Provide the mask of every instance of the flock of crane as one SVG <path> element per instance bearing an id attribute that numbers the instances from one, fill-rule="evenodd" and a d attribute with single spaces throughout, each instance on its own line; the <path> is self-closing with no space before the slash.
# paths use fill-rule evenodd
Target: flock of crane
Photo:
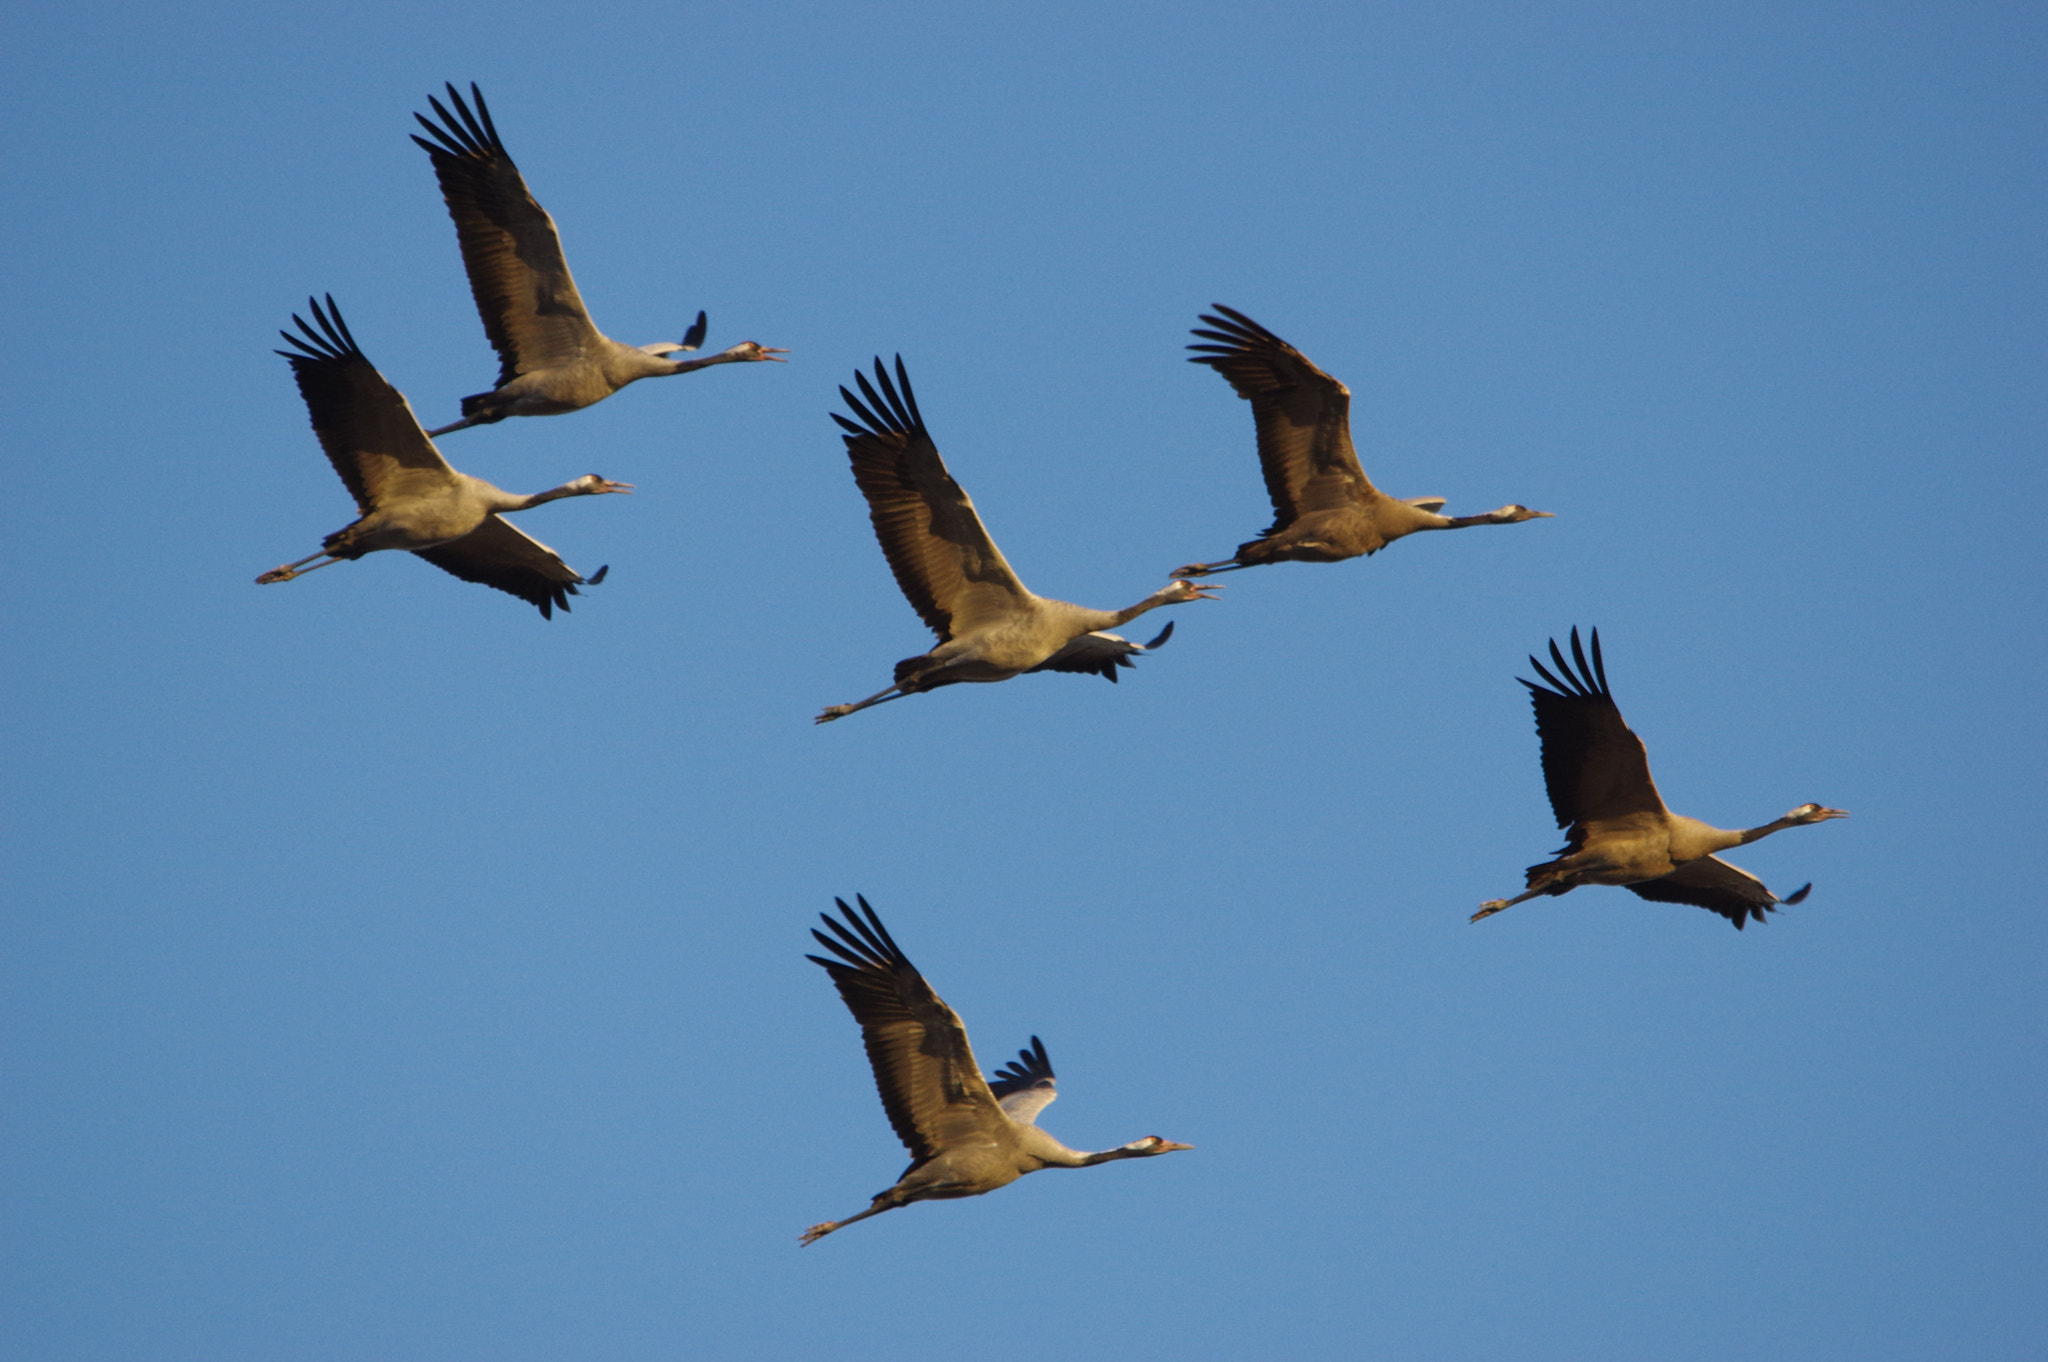
<path id="1" fill-rule="evenodd" d="M 594 473 L 523 497 L 451 468 L 432 439 L 513 416 L 557 415 L 590 406 L 634 381 L 727 363 L 774 361 L 785 351 L 746 340 L 708 358 L 671 359 L 701 346 L 708 326 L 702 311 L 681 341 L 629 347 L 599 333 L 578 296 L 553 221 L 531 195 L 473 83 L 468 101 L 450 84 L 448 105 L 428 97 L 439 122 L 415 114 L 450 214 L 485 331 L 502 364 L 495 388 L 461 400 L 462 419 L 430 431 L 362 353 L 330 296 L 280 335 L 320 444 L 357 504 L 360 518 L 325 538 L 320 552 L 262 574 L 258 583 L 280 582 L 379 550 L 408 550 L 457 577 L 507 591 L 550 615 L 607 570 L 584 577 L 503 517 L 563 497 L 632 492 Z M 888 689 L 817 715 L 820 725 L 881 703 L 956 683 L 1002 681 L 1027 672 L 1064 671 L 1108 678 L 1171 637 L 1172 624 L 1142 645 L 1110 631 L 1157 607 L 1213 598 L 1197 578 L 1283 561 L 1334 562 L 1372 554 L 1406 534 L 1549 517 L 1516 503 L 1466 518 L 1442 516 L 1443 498 L 1390 499 L 1369 482 L 1351 445 L 1348 389 L 1250 317 L 1218 304 L 1189 348 L 1250 404 L 1275 523 L 1224 560 L 1176 568 L 1168 585 L 1121 611 L 1097 610 L 1034 595 L 1008 564 L 928 433 L 901 357 L 838 390 L 852 416 L 833 413 L 883 553 L 902 592 L 939 641 L 930 651 L 897 663 Z M 864 897 L 812 934 L 834 958 L 807 957 L 824 967 L 861 1028 L 882 1104 L 913 1163 L 858 1215 L 810 1227 L 801 1242 L 913 1201 L 980 1195 L 1045 1167 L 1079 1167 L 1191 1148 L 1153 1135 L 1095 1154 L 1068 1149 L 1036 1126 L 1036 1115 L 1056 1097 L 1055 1075 L 1039 1038 L 992 1079 L 984 1078 L 961 1021 L 905 957 Z M 1741 927 L 1807 895 L 1811 884 L 1783 897 L 1715 854 L 1788 828 L 1848 816 L 1809 802 L 1760 827 L 1727 831 L 1669 811 L 1655 788 L 1642 742 L 1626 725 L 1609 689 L 1597 630 L 1586 647 L 1574 627 L 1567 653 L 1551 640 L 1551 667 L 1529 658 L 1542 683 L 1522 679 L 1533 700 L 1548 800 L 1567 841 L 1553 859 L 1527 868 L 1523 893 L 1481 905 L 1472 922 L 1527 900 L 1590 884 L 1622 886 L 1644 899 L 1702 906 Z"/>

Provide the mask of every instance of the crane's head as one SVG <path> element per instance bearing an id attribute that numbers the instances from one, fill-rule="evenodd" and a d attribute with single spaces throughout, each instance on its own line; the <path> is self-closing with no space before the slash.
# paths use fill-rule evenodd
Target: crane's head
<path id="1" fill-rule="evenodd" d="M 1786 816 L 1787 821 L 1796 824 L 1810 824 L 1837 818 L 1845 818 L 1849 816 L 1847 811 L 1830 808 L 1813 803 L 1806 803 L 1790 811 Z"/>
<path id="2" fill-rule="evenodd" d="M 574 495 L 588 495 L 612 493 L 631 494 L 635 485 L 610 481 L 597 474 L 590 474 L 577 479 L 568 485 Z"/>
<path id="3" fill-rule="evenodd" d="M 785 362 L 778 357 L 789 352 L 787 349 L 764 346 L 749 340 L 737 344 L 722 352 L 719 358 L 731 361 L 744 362 L 762 361 Z"/>
<path id="4" fill-rule="evenodd" d="M 1146 1157 L 1176 1151 L 1193 1149 L 1191 1145 L 1169 1141 L 1157 1136 L 1148 1136 L 1120 1147 L 1120 1152 L 1127 1157 Z"/>
<path id="5" fill-rule="evenodd" d="M 1175 604 L 1198 600 L 1216 600 L 1214 593 L 1227 589 L 1220 585 L 1202 584 L 1185 579 L 1177 579 L 1155 595 L 1154 599 L 1163 604 Z"/>
<path id="6" fill-rule="evenodd" d="M 1519 504 L 1509 504 L 1487 514 L 1488 518 L 1498 523 L 1516 523 L 1536 518 L 1554 518 L 1554 513 L 1533 510 Z"/>

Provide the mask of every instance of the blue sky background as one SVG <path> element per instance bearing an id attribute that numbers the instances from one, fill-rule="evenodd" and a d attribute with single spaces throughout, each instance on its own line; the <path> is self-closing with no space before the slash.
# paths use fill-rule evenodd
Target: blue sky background
<path id="1" fill-rule="evenodd" d="M 2048 18 L 2023 5 L 1264 5 L 74 5 L 17 14 L 4 55 L 5 367 L 8 742 L 1 1303 L 17 1359 L 1028 1357 L 1131 1359 L 2023 1358 L 2048 1344 L 2042 1171 L 2043 463 Z M 411 114 L 446 80 L 480 82 L 604 329 L 631 344 L 674 337 L 705 307 L 712 341 L 788 345 L 792 360 L 640 385 L 589 411 L 449 436 L 454 464 L 522 492 L 596 470 L 641 492 L 536 510 L 524 527 L 607 581 L 556 619 L 392 553 L 263 591 L 250 580 L 351 519 L 273 339 L 310 292 L 333 292 L 368 355 L 434 425 L 495 375 Z M 929 640 L 887 576 L 828 414 L 857 363 L 901 351 L 939 444 L 1025 580 L 1042 593 L 1114 608 L 1267 524 L 1246 406 L 1180 348 L 1211 301 L 1246 310 L 1348 383 L 1365 467 L 1394 496 L 1445 495 L 1459 514 L 1520 500 L 1558 519 L 1403 542 L 1371 561 L 1240 573 L 1119 686 L 1057 675 L 940 691 L 817 730 L 817 709 L 871 693 Z M 804 1226 L 856 1211 L 902 1169 L 843 1006 L 804 953 L 816 911 L 865 892 L 994 1062 L 1039 1033 L 1062 1075 L 1048 1129 L 1081 1148 L 1164 1134 L 1195 1153 L 1027 1181 L 983 1200 L 911 1207 L 799 1251 Z M 1573 623 L 1601 626 L 1613 686 L 1675 808 L 1737 827 L 1816 799 L 1855 817 L 1770 839 L 1737 859 L 1804 904 L 1739 935 L 1707 913 L 1595 888 L 1466 924 L 1555 844 L 1518 671 Z"/>

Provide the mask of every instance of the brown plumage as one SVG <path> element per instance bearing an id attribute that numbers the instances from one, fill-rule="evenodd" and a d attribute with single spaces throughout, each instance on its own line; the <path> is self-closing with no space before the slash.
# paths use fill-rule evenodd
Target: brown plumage
<path id="1" fill-rule="evenodd" d="M 1159 606 L 1201 599 L 1217 589 L 1176 581 L 1124 611 L 1101 611 L 1038 596 L 1026 589 L 986 531 L 968 495 L 949 473 L 922 420 L 900 355 L 893 384 L 879 357 L 874 361 L 875 385 L 857 370 L 855 378 L 866 403 L 843 386 L 839 392 L 859 420 L 837 415 L 857 484 L 869 505 L 872 525 L 900 589 L 940 643 L 927 653 L 896 663 L 893 686 L 858 703 L 830 706 L 816 718 L 820 724 L 889 700 L 958 682 L 1000 682 L 1023 673 L 1050 670 L 1101 675 L 1114 682 L 1131 655 L 1167 642 L 1172 626 L 1144 646 L 1131 643 L 1108 631 Z"/>
<path id="2" fill-rule="evenodd" d="M 530 497 L 512 494 L 450 468 L 420 426 L 405 399 L 363 356 L 329 295 L 325 307 L 308 299 L 318 329 L 294 313 L 301 334 L 280 333 L 295 350 L 277 352 L 289 360 L 321 445 L 358 506 L 360 519 L 325 538 L 323 551 L 261 575 L 258 584 L 287 581 L 323 567 L 380 550 L 407 550 L 456 576 L 505 591 L 531 603 L 547 618 L 583 585 L 603 580 L 603 567 L 586 580 L 556 554 L 514 527 L 501 516 L 569 496 L 630 492 L 632 487 L 592 474 Z"/>
<path id="3" fill-rule="evenodd" d="M 1354 451 L 1349 426 L 1349 390 L 1292 346 L 1239 312 L 1217 303 L 1217 314 L 1202 317 L 1214 330 L 1195 329 L 1192 334 L 1214 343 L 1191 345 L 1191 362 L 1214 367 L 1253 408 L 1259 457 L 1276 519 L 1259 538 L 1241 545 L 1231 560 L 1184 565 L 1171 575 L 1193 577 L 1283 561 L 1333 562 L 1375 553 L 1394 540 L 1415 532 L 1518 522 L 1552 515 L 1513 503 L 1482 515 L 1450 518 L 1437 513 L 1445 498 L 1392 499 L 1379 492 L 1365 475 Z"/>
<path id="4" fill-rule="evenodd" d="M 1192 1148 L 1153 1135 L 1107 1151 L 1086 1153 L 1068 1148 L 1034 1125 L 1036 1114 L 1056 1098 L 1054 1073 L 1038 1037 L 990 1083 L 983 1078 L 962 1023 L 905 957 L 864 898 L 857 896 L 860 913 L 836 899 L 845 922 L 820 914 L 831 935 L 813 929 L 813 937 L 837 958 L 805 957 L 824 967 L 859 1025 L 884 1110 L 913 1161 L 895 1185 L 874 1197 L 867 1209 L 844 1220 L 813 1225 L 800 1240 L 806 1245 L 843 1226 L 919 1200 L 959 1198 L 983 1194 L 1045 1167 L 1081 1167 Z"/>
<path id="5" fill-rule="evenodd" d="M 1556 675 L 1531 656 L 1530 662 L 1549 687 L 1521 679 L 1531 693 L 1541 745 L 1546 789 L 1559 827 L 1570 830 L 1557 859 L 1527 868 L 1527 891 L 1512 899 L 1488 901 L 1470 920 L 1475 921 L 1538 895 L 1560 895 L 1582 884 L 1619 885 L 1646 899 L 1702 906 L 1729 919 L 1738 930 L 1782 904 L 1799 904 L 1811 889 L 1810 883 L 1782 899 L 1770 892 L 1759 879 L 1711 854 L 1754 841 L 1782 829 L 1849 816 L 1846 812 L 1807 802 L 1769 824 L 1745 830 L 1723 830 L 1667 810 L 1650 775 L 1645 747 L 1623 720 L 1609 690 L 1597 630 L 1592 633 L 1590 665 L 1575 627 L 1570 637 L 1572 660 L 1568 662 L 1554 639 L 1549 643 Z"/>
<path id="6" fill-rule="evenodd" d="M 775 360 L 783 351 L 745 341 L 715 356 L 685 361 L 668 360 L 665 355 L 695 350 L 705 336 L 706 316 L 701 312 L 682 342 L 630 347 L 602 335 L 590 319 L 571 276 L 553 220 L 535 200 L 499 138 L 479 89 L 471 84 L 474 112 L 450 83 L 447 88 L 453 110 L 428 97 L 440 123 L 414 115 L 430 137 L 412 137 L 429 154 L 456 230 L 473 294 L 488 337 L 502 362 L 496 389 L 462 399 L 463 420 L 428 432 L 434 436 L 515 416 L 560 414 L 594 404 L 636 379 L 687 372 L 722 363 Z"/>

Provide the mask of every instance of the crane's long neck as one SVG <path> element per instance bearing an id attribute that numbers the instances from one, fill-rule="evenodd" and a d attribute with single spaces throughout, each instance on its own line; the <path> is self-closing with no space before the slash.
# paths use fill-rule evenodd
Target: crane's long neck
<path id="1" fill-rule="evenodd" d="M 499 511 L 516 511 L 528 509 L 558 499 L 589 494 L 593 490 L 577 480 L 529 496 L 508 498 L 510 504 L 493 508 Z"/>
<path id="2" fill-rule="evenodd" d="M 1789 827 L 1801 825 L 1802 820 L 1789 816 L 1785 816 L 1764 825 L 1728 834 L 1732 840 L 1726 845 L 1731 847 L 1750 843 Z"/>
<path id="3" fill-rule="evenodd" d="M 1094 630 L 1115 628 L 1152 610 L 1165 605 L 1177 603 L 1186 598 L 1175 590 L 1181 584 L 1177 583 L 1156 592 L 1136 604 L 1115 612 L 1089 612 L 1101 616 L 1101 622 L 1090 626 Z"/>
<path id="4" fill-rule="evenodd" d="M 522 497 L 490 487 L 487 499 L 491 510 L 498 513 L 521 511 L 562 498 L 596 494 L 623 489 L 630 485 L 610 483 L 596 475 L 587 475 L 542 492 Z"/>
<path id="5" fill-rule="evenodd" d="M 665 373 L 683 373 L 725 363 L 759 361 L 772 359 L 772 354 L 768 349 L 753 342 L 743 342 L 714 355 L 681 360 L 665 361 L 667 367 L 659 371 Z"/>
<path id="6" fill-rule="evenodd" d="M 1678 815 L 1671 815 L 1669 821 L 1671 853 L 1676 860 L 1685 861 L 1731 849 L 1759 839 L 1784 828 L 1797 825 L 1801 820 L 1788 816 L 1758 827 L 1744 830 L 1719 829 L 1700 820 Z"/>
<path id="7" fill-rule="evenodd" d="M 1049 1140 L 1052 1148 L 1034 1147 L 1028 1151 L 1047 1167 L 1081 1168 L 1140 1155 L 1143 1151 L 1123 1147 L 1097 1152 L 1076 1151 Z"/>
<path id="8" fill-rule="evenodd" d="M 1022 1126 L 1019 1132 L 1021 1150 L 1048 1167 L 1078 1168 L 1132 1156 L 1139 1152 L 1127 1146 L 1100 1152 L 1090 1152 L 1071 1149 L 1036 1125 Z"/>

